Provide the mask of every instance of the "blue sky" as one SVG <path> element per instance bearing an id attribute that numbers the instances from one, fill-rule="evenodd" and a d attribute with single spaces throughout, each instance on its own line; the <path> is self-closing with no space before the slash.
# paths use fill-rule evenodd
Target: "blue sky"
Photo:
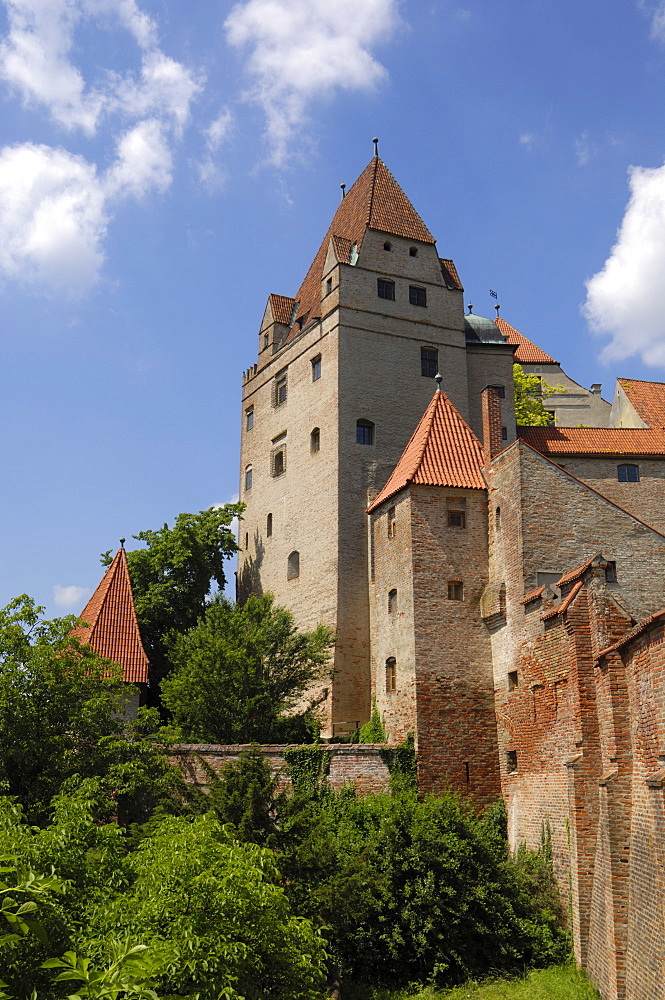
<path id="1" fill-rule="evenodd" d="M 494 314 L 489 289 L 497 289 L 503 317 L 559 359 L 582 384 L 601 381 L 608 399 L 616 376 L 665 380 L 665 0 L 458 0 L 187 0 L 0 0 L 0 340 L 2 353 L 1 438 L 0 604 L 25 591 L 54 614 L 79 611 L 101 575 L 98 554 L 141 530 L 234 497 L 237 491 L 241 371 L 255 360 L 258 327 L 269 292 L 294 295 L 338 203 L 341 181 L 350 185 L 372 157 L 372 136 L 380 137 L 380 153 L 437 239 L 440 255 L 453 257 L 476 313 Z"/>

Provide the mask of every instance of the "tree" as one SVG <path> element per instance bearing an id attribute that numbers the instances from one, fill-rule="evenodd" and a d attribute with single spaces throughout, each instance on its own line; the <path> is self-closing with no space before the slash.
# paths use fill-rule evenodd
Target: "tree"
<path id="1" fill-rule="evenodd" d="M 147 544 L 145 548 L 128 551 L 127 556 L 140 631 L 149 660 L 153 703 L 161 680 L 172 668 L 167 653 L 167 638 L 172 632 L 181 633 L 189 629 L 204 615 L 211 590 L 217 587 L 223 590 L 225 583 L 224 562 L 238 550 L 230 522 L 244 511 L 244 504 L 236 503 L 207 509 L 196 514 L 180 513 L 171 528 L 165 523 L 161 529 L 140 531 L 134 538 Z M 101 559 L 106 562 L 107 552 Z"/>
<path id="2" fill-rule="evenodd" d="M 187 740 L 224 743 L 245 742 L 300 742 L 312 736 L 316 701 L 296 711 L 296 706 L 312 682 L 325 676 L 328 652 L 334 641 L 332 630 L 321 625 L 311 632 L 298 632 L 290 612 L 275 605 L 272 595 L 251 595 L 244 605 L 238 607 L 219 597 L 209 605 L 202 620 L 187 632 L 173 637 L 167 652 L 176 669 L 162 683 L 162 701 Z"/>
<path id="3" fill-rule="evenodd" d="M 547 426 L 553 423 L 552 415 L 545 409 L 543 400 L 552 395 L 563 391 L 563 386 L 551 386 L 538 375 L 525 373 L 520 364 L 513 364 L 513 371 L 515 410 L 516 424 L 526 426 Z"/>
<path id="4" fill-rule="evenodd" d="M 153 741 L 150 719 L 131 727 L 122 719 L 129 687 L 123 682 L 121 667 L 102 658 L 69 634 L 80 621 L 71 616 L 50 621 L 43 619 L 43 610 L 24 594 L 0 611 L 0 779 L 9 793 L 17 797 L 34 823 L 44 821 L 52 798 L 69 778 L 97 775 L 105 779 L 110 797 L 109 804 L 121 819 L 135 818 L 147 802 L 153 803 L 175 773 Z"/>

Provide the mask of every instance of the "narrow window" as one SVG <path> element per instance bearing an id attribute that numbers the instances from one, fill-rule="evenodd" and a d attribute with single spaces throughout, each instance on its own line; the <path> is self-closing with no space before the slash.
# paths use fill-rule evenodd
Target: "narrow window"
<path id="1" fill-rule="evenodd" d="M 518 686 L 518 671 L 509 671 L 507 675 L 508 685 L 508 691 L 514 691 Z"/>
<path id="2" fill-rule="evenodd" d="M 383 247 L 384 251 L 391 251 L 392 247 L 390 242 L 386 241 L 385 243 L 384 241 Z"/>
<path id="3" fill-rule="evenodd" d="M 385 663 L 386 685 L 386 692 L 389 693 L 395 692 L 397 687 L 396 660 L 394 657 L 389 657 Z"/>
<path id="4" fill-rule="evenodd" d="M 245 413 L 246 417 L 246 431 L 253 429 L 254 423 L 254 409 L 253 405 L 246 409 Z"/>
<path id="5" fill-rule="evenodd" d="M 465 778 L 466 784 L 470 784 L 470 767 L 469 762 L 464 762 L 465 772 Z"/>
<path id="6" fill-rule="evenodd" d="M 317 381 L 321 376 L 321 356 L 317 355 L 311 362 L 312 376 L 312 381 Z"/>
<path id="7" fill-rule="evenodd" d="M 311 431 L 310 438 L 310 450 L 312 454 L 316 453 L 320 451 L 320 429 L 317 427 Z"/>
<path id="8" fill-rule="evenodd" d="M 513 750 L 506 752 L 506 763 L 507 771 L 510 773 L 517 771 L 517 751 Z"/>
<path id="9" fill-rule="evenodd" d="M 286 402 L 287 398 L 287 372 L 282 372 L 281 374 L 277 375 L 273 384 L 273 406 L 279 406 Z"/>
<path id="10" fill-rule="evenodd" d="M 499 505 L 495 509 L 495 526 L 498 531 L 501 527 L 501 509 Z"/>
<path id="11" fill-rule="evenodd" d="M 392 589 L 388 595 L 388 613 L 392 614 L 396 613 L 397 609 L 397 589 Z"/>
<path id="12" fill-rule="evenodd" d="M 300 561 L 299 552 L 294 550 L 289 554 L 287 562 L 287 580 L 290 580 L 298 578 L 300 574 Z"/>
<path id="13" fill-rule="evenodd" d="M 409 249 L 409 253 L 411 257 L 416 257 L 418 254 L 418 248 L 412 245 Z"/>
<path id="14" fill-rule="evenodd" d="M 249 535 L 247 531 L 245 534 L 245 549 L 247 550 L 249 547 Z"/>
<path id="15" fill-rule="evenodd" d="M 632 464 L 625 464 L 617 466 L 618 480 L 620 482 L 640 482 L 639 466 Z"/>
<path id="16" fill-rule="evenodd" d="M 502 583 L 499 592 L 499 614 L 505 617 L 506 613 L 506 590 L 505 583 Z"/>
<path id="17" fill-rule="evenodd" d="M 427 304 L 426 289 L 418 286 L 409 286 L 409 300 L 410 304 L 422 307 L 426 307 Z"/>
<path id="18" fill-rule="evenodd" d="M 393 281 L 382 279 L 377 279 L 377 292 L 379 298 L 395 301 L 395 284 Z"/>
<path id="19" fill-rule="evenodd" d="M 421 375 L 425 377 L 434 378 L 438 372 L 438 350 L 429 348 L 421 348 Z"/>
<path id="20" fill-rule="evenodd" d="M 363 420 L 362 419 L 357 421 L 356 428 L 356 439 L 357 443 L 365 445 L 373 445 L 374 441 L 374 425 L 371 421 Z"/>
<path id="21" fill-rule="evenodd" d="M 616 561 L 608 561 L 605 568 L 605 580 L 608 582 L 616 582 L 617 578 L 616 569 Z"/>
<path id="22" fill-rule="evenodd" d="M 245 471 L 245 490 L 249 490 L 252 488 L 252 484 L 253 472 L 252 465 L 247 465 Z"/>
<path id="23" fill-rule="evenodd" d="M 506 398 L 506 393 L 505 386 L 497 384 L 495 385 L 489 385 L 488 388 L 494 389 L 499 397 L 502 399 Z"/>
<path id="24" fill-rule="evenodd" d="M 504 442 L 508 439 L 508 430 L 507 426 L 502 426 L 501 431 L 501 437 Z"/>
<path id="25" fill-rule="evenodd" d="M 268 513 L 266 521 L 266 533 L 267 537 L 271 537 L 273 532 L 273 517 L 272 513 Z"/>
<path id="26" fill-rule="evenodd" d="M 460 581 L 449 581 L 447 586 L 448 590 L 448 600 L 459 601 L 463 601 L 463 583 Z"/>
<path id="27" fill-rule="evenodd" d="M 393 506 L 388 509 L 387 521 L 388 533 L 388 538 L 394 538 L 396 535 L 396 510 L 394 506 Z"/>
<path id="28" fill-rule="evenodd" d="M 269 334 L 265 333 L 263 339 L 263 348 L 264 350 L 268 348 L 269 344 Z"/>
<path id="29" fill-rule="evenodd" d="M 461 510 L 452 510 L 448 510 L 448 526 L 459 528 L 465 528 L 466 526 L 465 511 Z"/>
<path id="30" fill-rule="evenodd" d="M 332 278 L 328 278 L 326 282 L 326 295 L 329 295 L 332 291 L 332 284 L 333 286 Z"/>
<path id="31" fill-rule="evenodd" d="M 273 452 L 272 458 L 272 467 L 271 472 L 273 477 L 281 476 L 285 471 L 285 448 L 283 447 Z"/>

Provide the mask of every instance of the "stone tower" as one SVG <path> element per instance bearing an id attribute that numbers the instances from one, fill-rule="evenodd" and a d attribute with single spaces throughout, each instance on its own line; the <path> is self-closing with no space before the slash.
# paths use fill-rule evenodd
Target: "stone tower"
<path id="1" fill-rule="evenodd" d="M 333 673 L 323 702 L 329 737 L 353 729 L 368 718 L 370 707 L 370 635 L 367 507 L 386 483 L 432 396 L 434 373 L 441 371 L 444 392 L 477 434 L 481 432 L 480 393 L 488 381 L 498 383 L 512 408 L 512 351 L 494 324 L 463 312 L 462 287 L 452 260 L 439 258 L 434 238 L 381 159 L 376 155 L 343 199 L 295 298 L 270 294 L 259 333 L 258 361 L 244 373 L 240 497 L 247 507 L 240 529 L 239 600 L 252 592 L 271 591 L 305 629 L 325 621 L 338 631 Z M 506 418 L 506 441 L 514 439 L 514 422 Z"/>

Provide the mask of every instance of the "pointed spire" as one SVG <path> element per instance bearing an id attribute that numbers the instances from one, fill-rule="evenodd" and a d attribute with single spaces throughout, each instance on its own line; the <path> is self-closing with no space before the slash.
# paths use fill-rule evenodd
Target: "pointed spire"
<path id="1" fill-rule="evenodd" d="M 484 462 L 482 445 L 443 391 L 438 388 L 387 483 L 368 509 L 369 512 L 410 484 L 485 489 L 486 484 L 481 472 Z"/>
<path id="2" fill-rule="evenodd" d="M 142 643 L 139 630 L 124 543 L 125 539 L 121 539 L 121 546 L 97 588 L 79 616 L 87 625 L 76 629 L 71 633 L 83 643 L 89 643 L 97 654 L 120 664 L 123 669 L 123 679 L 128 682 L 147 683 L 149 662 Z"/>

